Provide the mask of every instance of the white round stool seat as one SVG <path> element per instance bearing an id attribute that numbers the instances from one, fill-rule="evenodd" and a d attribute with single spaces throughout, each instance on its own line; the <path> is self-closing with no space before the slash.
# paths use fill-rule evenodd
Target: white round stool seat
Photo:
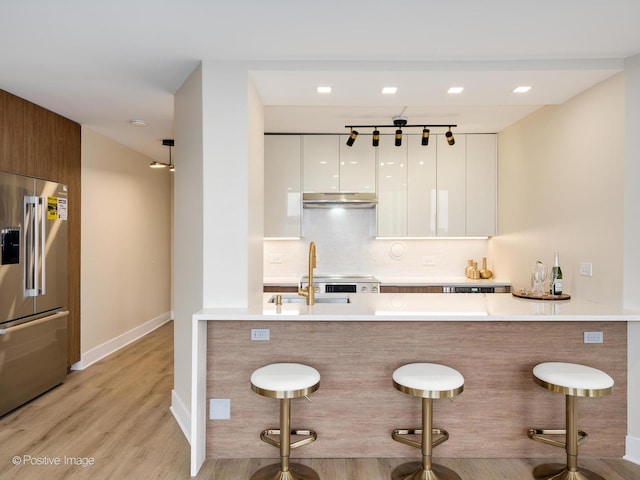
<path id="1" fill-rule="evenodd" d="M 600 397 L 610 394 L 614 385 L 614 381 L 609 375 L 602 371 L 591 367 L 579 364 L 558 362 L 545 362 L 535 366 L 533 370 L 534 380 L 540 385 L 552 391 L 574 396 L 591 397 Z"/>
<path id="2" fill-rule="evenodd" d="M 295 363 L 275 363 L 260 368 L 254 371 L 251 377 L 252 390 L 261 395 L 274 398 L 293 398 L 307 395 L 315 391 L 319 388 L 320 376 L 319 372 L 314 368 L 306 365 Z"/>
<path id="3" fill-rule="evenodd" d="M 407 364 L 395 370 L 393 374 L 393 383 L 395 388 L 403 392 L 413 396 L 427 398 L 441 398 L 452 397 L 459 394 L 463 391 L 464 383 L 464 377 L 456 370 L 450 367 L 444 365 L 429 363 L 414 363 Z"/>

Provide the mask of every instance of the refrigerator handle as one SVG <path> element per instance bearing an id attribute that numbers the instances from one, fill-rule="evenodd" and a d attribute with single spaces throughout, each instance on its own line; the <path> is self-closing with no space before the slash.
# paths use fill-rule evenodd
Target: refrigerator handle
<path id="1" fill-rule="evenodd" d="M 31 196 L 24 196 L 24 237 L 22 242 L 24 255 L 24 297 L 32 297 L 37 295 L 36 286 L 35 266 L 37 261 L 37 256 L 34 243 L 35 242 L 36 216 L 36 207 L 37 197 Z"/>
<path id="2" fill-rule="evenodd" d="M 36 250 L 39 246 L 39 259 L 36 260 L 36 265 L 40 265 L 36 277 L 36 283 L 35 287 L 38 295 L 45 295 L 46 291 L 45 278 L 46 280 L 46 223 L 47 209 L 46 198 L 42 197 L 37 197 L 38 200 L 39 210 L 38 220 L 36 220 L 36 225 L 39 219 L 40 226 L 36 228 L 36 243 L 37 241 Z"/>

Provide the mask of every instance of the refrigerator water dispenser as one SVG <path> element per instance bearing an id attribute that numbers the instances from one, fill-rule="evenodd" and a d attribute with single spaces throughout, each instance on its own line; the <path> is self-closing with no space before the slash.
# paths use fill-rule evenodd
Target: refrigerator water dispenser
<path id="1" fill-rule="evenodd" d="M 0 229 L 1 235 L 1 265 L 17 264 L 19 263 L 20 255 L 20 227 L 8 227 Z"/>

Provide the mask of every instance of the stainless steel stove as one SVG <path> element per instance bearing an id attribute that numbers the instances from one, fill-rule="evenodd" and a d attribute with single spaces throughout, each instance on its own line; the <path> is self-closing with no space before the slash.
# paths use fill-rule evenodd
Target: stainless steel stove
<path id="1" fill-rule="evenodd" d="M 316 293 L 379 293 L 380 289 L 380 281 L 371 275 L 320 275 L 314 275 L 314 285 Z M 309 284 L 308 276 L 303 276 L 300 283 L 303 288 Z"/>

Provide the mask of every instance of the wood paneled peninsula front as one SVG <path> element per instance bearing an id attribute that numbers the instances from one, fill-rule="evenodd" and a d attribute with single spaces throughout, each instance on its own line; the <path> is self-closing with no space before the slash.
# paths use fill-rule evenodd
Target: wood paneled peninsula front
<path id="1" fill-rule="evenodd" d="M 564 451 L 527 439 L 527 428 L 562 428 L 565 413 L 564 397 L 537 386 L 532 379 L 532 367 L 545 360 L 583 363 L 604 370 L 616 380 L 612 396 L 580 400 L 580 427 L 592 437 L 581 449 L 581 456 L 623 457 L 627 427 L 627 322 L 640 321 L 640 313 L 574 298 L 564 301 L 541 301 L 516 298 L 510 294 L 327 294 L 323 297 L 349 297 L 350 303 L 286 303 L 280 306 L 268 302 L 274 294 L 265 294 L 262 305 L 246 309 L 205 309 L 193 315 L 192 434 L 192 476 L 198 471 L 205 457 L 216 458 L 262 457 L 277 458 L 277 450 L 259 440 L 259 432 L 278 424 L 278 403 L 251 392 L 249 377 L 254 369 L 272 362 L 298 362 L 314 366 L 321 374 L 321 386 L 308 400 L 294 401 L 292 408 L 292 427 L 315 429 L 319 435 L 317 441 L 292 454 L 308 458 L 415 457 L 414 450 L 391 439 L 392 429 L 420 427 L 420 402 L 397 391 L 392 385 L 392 371 L 407 362 L 431 362 L 447 364 L 461 372 L 465 378 L 464 392 L 452 401 L 434 402 L 435 425 L 448 430 L 452 438 L 437 449 L 439 457 L 502 458 L 564 457 Z M 209 399 L 230 399 L 231 419 L 209 420 Z M 584 344 L 583 333 L 603 332 L 604 344 Z M 251 329 L 269 329 L 270 341 L 251 341 Z"/>

